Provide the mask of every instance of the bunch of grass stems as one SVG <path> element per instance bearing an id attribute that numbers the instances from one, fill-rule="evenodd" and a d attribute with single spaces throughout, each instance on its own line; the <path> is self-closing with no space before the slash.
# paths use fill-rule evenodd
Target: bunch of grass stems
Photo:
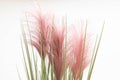
<path id="1" fill-rule="evenodd" d="M 22 28 L 22 31 L 23 35 L 21 39 L 21 47 L 23 55 L 24 68 L 25 70 L 26 78 L 22 79 L 21 75 L 20 74 L 18 70 L 19 75 L 19 79 L 22 80 L 26 80 L 24 79 L 29 80 L 57 80 L 55 75 L 54 68 L 54 64 L 49 62 L 51 61 L 48 60 L 48 57 L 45 57 L 45 59 L 41 58 L 43 57 L 36 54 L 38 53 L 35 51 L 33 46 L 28 44 L 28 42 L 27 42 L 24 28 Z M 97 38 L 96 36 L 96 39 L 93 52 L 92 54 L 92 58 L 91 59 L 89 68 L 88 73 L 86 80 L 90 80 L 91 78 L 92 73 L 96 58 L 100 44 L 101 39 L 103 31 L 104 25 L 103 23 L 103 27 L 102 27 L 100 35 L 99 34 Z M 67 69 L 65 65 L 64 68 L 65 66 L 64 71 L 63 77 L 62 75 L 61 78 L 62 76 L 61 80 L 74 80 L 73 74 L 72 73 L 70 69 L 68 67 Z M 84 70 L 83 72 L 82 70 L 79 76 L 79 79 L 77 80 L 82 80 L 84 74 Z M 86 25 L 85 33 L 84 35 L 86 36 L 87 27 Z M 29 32 L 30 40 L 31 40 L 30 30 Z M 84 38 L 84 47 L 85 45 L 85 36 Z M 28 26 L 28 31 L 29 29 L 29 24 Z M 49 33 L 52 34 L 52 33 L 53 32 Z M 84 51 L 83 52 L 84 54 Z"/>

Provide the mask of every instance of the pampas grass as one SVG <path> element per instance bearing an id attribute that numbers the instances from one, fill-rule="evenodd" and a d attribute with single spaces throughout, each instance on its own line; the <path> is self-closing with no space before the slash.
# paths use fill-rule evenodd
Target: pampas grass
<path id="1" fill-rule="evenodd" d="M 76 26 L 72 26 L 72 30 L 68 29 L 71 27 L 67 26 L 67 19 L 61 19 L 59 23 L 58 21 L 59 24 L 57 24 L 54 18 L 46 15 L 37 14 L 39 15 L 32 15 L 35 20 L 35 22 L 33 22 L 30 21 L 30 23 L 27 17 L 29 17 L 30 16 L 26 16 L 26 25 L 27 29 L 26 31 L 25 27 L 22 27 L 22 31 L 21 48 L 23 53 L 24 69 L 25 67 L 26 79 L 29 80 L 82 80 L 84 73 L 84 69 L 90 64 L 88 74 L 86 80 L 90 80 L 98 51 L 103 32 L 104 24 L 101 32 L 101 33 L 99 37 L 96 37 L 96 41 L 91 44 L 91 42 L 89 45 L 89 34 L 87 31 L 88 27 L 86 22 L 85 26 L 81 25 Z M 89 51 L 89 49 L 93 48 L 91 46 L 93 45 L 95 47 L 91 50 L 93 51 Z M 71 31 L 71 37 L 67 36 Z M 32 28 L 30 24 L 31 24 L 32 23 Z M 91 53 L 92 55 L 92 56 L 90 55 Z M 22 79 L 20 78 L 19 78 L 20 80 Z M 90 61 L 89 59 L 90 56 Z M 77 31 L 78 29 L 78 33 Z"/>

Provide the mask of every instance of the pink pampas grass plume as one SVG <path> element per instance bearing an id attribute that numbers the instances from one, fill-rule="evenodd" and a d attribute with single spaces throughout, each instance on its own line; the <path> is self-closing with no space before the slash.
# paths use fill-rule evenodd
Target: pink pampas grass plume
<path id="1" fill-rule="evenodd" d="M 68 61 L 67 63 L 71 70 L 74 78 L 74 80 L 78 80 L 82 71 L 84 70 L 89 63 L 90 62 L 91 52 L 92 46 L 90 44 L 90 35 L 86 34 L 86 38 L 85 40 L 85 35 L 86 31 L 84 29 L 85 26 L 83 24 L 82 22 L 81 26 L 74 26 L 71 28 L 72 30 L 71 29 L 72 33 L 72 37 L 70 42 L 67 43 L 72 45 L 69 47 L 71 47 L 70 51 L 71 50 L 68 54 L 67 61 Z"/>
<path id="2" fill-rule="evenodd" d="M 30 29 L 31 43 L 37 50 L 42 58 L 44 59 L 46 55 L 48 53 L 49 43 L 50 38 L 49 40 L 49 38 L 50 34 L 49 36 L 50 32 L 50 26 L 51 28 L 50 21 L 50 16 L 48 15 L 41 15 L 43 14 L 38 12 L 38 14 L 34 15 L 33 13 L 32 16 L 34 20 L 33 24 L 31 21 L 30 23 L 32 23 L 32 25 L 30 24 L 32 26 L 29 26 Z"/>
<path id="3" fill-rule="evenodd" d="M 56 78 L 56 80 L 61 80 L 62 76 L 64 72 L 64 65 L 65 61 L 64 58 L 65 60 L 64 53 L 64 42 L 65 38 L 64 33 L 65 33 L 65 29 L 62 24 L 60 27 L 58 24 L 54 24 L 56 25 L 53 25 L 52 34 L 51 42 L 52 46 L 51 45 L 52 53 L 49 54 L 49 57 L 50 61 L 54 66 L 54 71 Z"/>

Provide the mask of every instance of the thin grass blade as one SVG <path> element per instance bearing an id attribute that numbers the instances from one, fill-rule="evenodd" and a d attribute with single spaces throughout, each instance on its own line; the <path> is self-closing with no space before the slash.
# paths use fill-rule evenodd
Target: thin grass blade
<path id="1" fill-rule="evenodd" d="M 95 62 L 98 51 L 100 44 L 100 43 L 102 36 L 104 27 L 104 23 L 100 34 L 100 35 L 99 39 L 98 44 L 97 43 L 94 44 L 97 44 L 97 46 L 95 52 L 93 56 L 94 56 L 92 60 L 91 65 L 89 71 L 87 80 L 90 80 L 92 73 Z"/>

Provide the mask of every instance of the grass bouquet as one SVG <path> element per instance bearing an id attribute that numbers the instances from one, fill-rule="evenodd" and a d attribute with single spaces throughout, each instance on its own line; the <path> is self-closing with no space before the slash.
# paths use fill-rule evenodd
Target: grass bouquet
<path id="1" fill-rule="evenodd" d="M 68 17 L 63 17 L 60 19 L 56 18 L 54 15 L 42 14 L 42 12 L 37 12 L 37 14 L 36 15 L 31 13 L 28 15 L 26 15 L 26 20 L 25 22 L 26 26 L 22 27 L 22 37 L 21 41 L 23 56 L 24 65 L 26 77 L 26 78 L 22 79 L 24 80 L 69 80 L 81 80 L 83 79 L 84 71 L 87 66 L 89 66 L 88 72 L 87 75 L 86 80 L 90 80 L 93 68 L 97 54 L 99 48 L 100 42 L 102 36 L 103 28 L 102 29 L 100 35 L 98 35 L 93 41 L 91 33 L 88 32 L 87 22 L 83 21 L 81 21 L 79 25 L 73 25 L 75 24 L 68 25 L 67 18 Z M 21 78 L 21 77 L 19 78 L 22 80 Z"/>

